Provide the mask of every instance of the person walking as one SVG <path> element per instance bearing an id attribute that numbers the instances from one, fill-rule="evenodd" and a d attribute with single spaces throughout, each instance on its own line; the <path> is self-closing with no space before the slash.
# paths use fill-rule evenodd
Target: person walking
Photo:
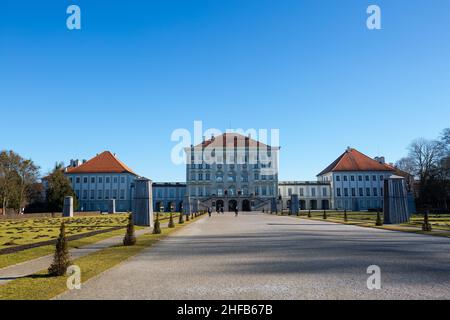
<path id="1" fill-rule="evenodd" d="M 220 211 L 223 215 L 224 213 L 224 208 L 222 207 L 221 206 Z"/>
<path id="2" fill-rule="evenodd" d="M 212 211 L 211 207 L 208 207 L 208 214 L 210 218 L 211 216 Z"/>
<path id="3" fill-rule="evenodd" d="M 238 215 L 238 209 L 236 206 L 235 211 L 235 217 L 239 216 Z"/>

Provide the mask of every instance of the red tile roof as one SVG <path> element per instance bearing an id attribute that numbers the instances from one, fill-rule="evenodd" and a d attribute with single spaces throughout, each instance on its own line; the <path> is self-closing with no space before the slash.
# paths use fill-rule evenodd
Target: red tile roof
<path id="1" fill-rule="evenodd" d="M 398 168 L 394 165 L 386 163 L 382 164 L 387 167 L 389 170 L 393 171 L 395 175 L 401 176 L 407 178 L 411 177 L 413 176 L 409 173 Z"/>
<path id="2" fill-rule="evenodd" d="M 343 171 L 393 171 L 392 169 L 384 164 L 382 164 L 375 160 L 352 148 L 349 148 L 339 157 L 336 160 L 320 173 L 317 175 L 320 176 L 330 172 Z"/>
<path id="3" fill-rule="evenodd" d="M 241 147 L 247 146 L 250 147 L 265 147 L 263 148 L 269 147 L 263 143 L 237 133 L 225 133 L 217 137 L 214 137 L 199 144 L 195 146 L 195 148 L 206 147 L 210 147 L 214 148 L 215 147 L 220 148 L 229 147 L 231 148 L 236 146 Z"/>
<path id="4" fill-rule="evenodd" d="M 106 151 L 99 154 L 95 157 L 80 165 L 76 167 L 69 167 L 66 172 L 67 174 L 84 173 L 130 173 L 136 175 L 131 169 L 122 162 L 114 155 L 110 151 Z"/>

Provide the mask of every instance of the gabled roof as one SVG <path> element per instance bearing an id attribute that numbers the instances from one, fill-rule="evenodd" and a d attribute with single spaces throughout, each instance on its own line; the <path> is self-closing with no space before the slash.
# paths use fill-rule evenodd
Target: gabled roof
<path id="1" fill-rule="evenodd" d="M 384 164 L 382 164 L 375 160 L 352 148 L 348 148 L 345 152 L 332 163 L 325 169 L 316 176 L 320 176 L 326 174 L 330 172 L 343 171 L 393 171 L 392 169 Z"/>
<path id="2" fill-rule="evenodd" d="M 195 146 L 195 148 L 205 147 L 216 148 L 214 147 L 221 148 L 226 148 L 230 147 L 231 148 L 236 146 L 239 147 L 243 147 L 247 146 L 246 143 L 248 144 L 248 147 L 254 148 L 259 147 L 266 148 L 269 146 L 263 143 L 237 133 L 225 133 L 217 137 L 213 137 Z"/>
<path id="3" fill-rule="evenodd" d="M 409 173 L 398 168 L 394 165 L 386 163 L 382 164 L 385 166 L 392 171 L 393 171 L 394 174 L 400 176 L 407 178 L 407 177 L 411 177 L 413 176 Z"/>
<path id="4" fill-rule="evenodd" d="M 115 155 L 108 151 L 106 151 L 99 154 L 93 158 L 82 164 L 76 167 L 68 167 L 66 172 L 67 174 L 84 173 L 130 173 L 136 175 L 130 168 L 118 159 Z"/>

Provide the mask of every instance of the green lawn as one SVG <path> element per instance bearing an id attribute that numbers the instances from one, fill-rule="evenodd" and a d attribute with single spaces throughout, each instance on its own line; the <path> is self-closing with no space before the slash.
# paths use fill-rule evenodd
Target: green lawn
<path id="1" fill-rule="evenodd" d="M 5 254 L 0 255 L 0 268 L 2 268 L 34 259 L 50 254 L 54 253 L 55 245 L 46 245 L 13 253 Z M 78 248 L 90 244 L 112 237 L 124 234 L 125 227 L 123 229 L 107 232 L 87 237 L 69 242 L 69 248 Z M 137 231 L 141 227 L 136 227 Z"/>
<path id="2" fill-rule="evenodd" d="M 73 263 L 79 266 L 82 273 L 81 277 L 83 282 L 101 273 L 123 261 L 133 256 L 154 243 L 195 220 L 195 219 L 185 223 L 182 225 L 176 224 L 176 228 L 162 228 L 162 233 L 158 235 L 148 234 L 139 237 L 136 245 L 127 247 L 120 245 L 104 249 L 73 261 Z M 67 276 L 55 277 L 49 277 L 46 269 L 36 274 L 26 277 L 14 280 L 6 284 L 0 286 L 0 299 L 6 299 L 10 300 L 14 299 L 39 300 L 50 299 L 67 290 L 66 284 Z"/>
<path id="3" fill-rule="evenodd" d="M 347 213 L 348 223 L 353 224 L 365 226 L 375 225 L 377 214 L 376 212 L 359 212 L 349 211 Z M 429 216 L 429 220 L 434 230 L 450 231 L 450 214 L 431 214 Z M 423 215 L 414 214 L 408 223 L 397 225 L 401 227 L 421 228 L 424 219 Z M 327 211 L 327 220 L 333 221 L 344 222 L 344 211 Z M 311 211 L 311 219 L 323 219 L 323 211 Z M 300 214 L 301 217 L 307 217 L 308 213 L 307 211 L 302 211 Z M 382 220 L 384 214 L 380 213 Z"/>
<path id="4" fill-rule="evenodd" d="M 66 225 L 66 233 L 68 236 L 100 230 L 105 230 L 116 226 L 125 227 L 127 222 L 127 215 L 123 214 L 113 214 L 109 215 L 85 216 L 67 218 L 37 218 L 10 220 L 0 221 L 0 249 L 4 248 L 56 239 L 59 233 L 61 221 L 65 221 Z"/>

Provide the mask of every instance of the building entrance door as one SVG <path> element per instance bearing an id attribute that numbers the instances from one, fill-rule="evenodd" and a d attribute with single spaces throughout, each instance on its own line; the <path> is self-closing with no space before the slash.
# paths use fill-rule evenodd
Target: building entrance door
<path id="1" fill-rule="evenodd" d="M 228 204 L 229 208 L 230 213 L 231 212 L 234 212 L 237 207 L 237 201 L 235 200 L 230 200 Z"/>
<path id="2" fill-rule="evenodd" d="M 243 200 L 242 205 L 242 211 L 251 211 L 251 206 L 250 201 L 246 199 L 247 200 Z"/>

